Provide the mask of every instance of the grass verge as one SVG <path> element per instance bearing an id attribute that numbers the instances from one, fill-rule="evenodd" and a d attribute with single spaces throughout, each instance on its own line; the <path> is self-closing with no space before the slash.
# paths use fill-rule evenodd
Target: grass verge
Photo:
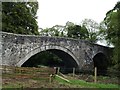
<path id="1" fill-rule="evenodd" d="M 57 76 L 55 76 L 55 80 L 56 80 L 60 83 L 65 84 L 69 85 L 67 84 L 78 86 L 76 87 L 80 87 L 84 88 L 82 87 L 87 88 L 113 88 L 120 89 L 120 85 L 114 84 L 109 84 L 95 83 L 88 82 L 81 80 L 72 80 L 74 79 L 68 80 L 71 82 L 68 82 L 61 78 Z"/>

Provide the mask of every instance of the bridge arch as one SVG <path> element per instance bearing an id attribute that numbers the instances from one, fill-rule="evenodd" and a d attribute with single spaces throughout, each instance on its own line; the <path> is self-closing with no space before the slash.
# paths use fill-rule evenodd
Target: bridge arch
<path id="1" fill-rule="evenodd" d="M 106 72 L 108 65 L 108 60 L 106 55 L 102 52 L 99 52 L 95 55 L 94 55 L 93 59 L 94 67 L 97 67 L 98 71 L 98 74 L 104 74 Z"/>
<path id="2" fill-rule="evenodd" d="M 30 52 L 15 65 L 21 67 L 27 60 L 38 53 L 45 51 L 50 51 L 55 54 L 59 56 L 61 55 L 58 55 L 60 54 L 56 52 L 60 52 L 64 54 L 63 56 L 66 55 L 70 57 L 69 60 L 70 58 L 72 62 L 73 59 L 73 61 L 76 65 L 76 67 L 80 68 L 79 62 L 78 61 L 74 54 L 68 49 L 67 48 L 56 45 L 52 46 L 54 45 L 44 45 L 42 46 L 37 48 L 33 50 L 30 51 L 32 52 Z M 60 57 L 60 58 L 61 58 L 62 57 Z M 67 58 L 66 57 L 66 59 L 67 59 Z"/>

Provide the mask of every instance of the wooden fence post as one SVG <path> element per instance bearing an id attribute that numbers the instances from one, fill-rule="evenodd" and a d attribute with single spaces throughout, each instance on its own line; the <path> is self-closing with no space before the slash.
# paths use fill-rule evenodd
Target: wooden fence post
<path id="1" fill-rule="evenodd" d="M 97 67 L 95 67 L 94 74 L 94 81 L 96 84 L 97 80 Z"/>
<path id="2" fill-rule="evenodd" d="M 6 75 L 7 71 L 7 68 L 5 64 L 4 68 L 4 72 Z"/>
<path id="3" fill-rule="evenodd" d="M 57 75 L 58 73 L 59 75 L 60 67 L 58 67 L 57 71 Z"/>
<path id="4" fill-rule="evenodd" d="M 52 81 L 52 74 L 50 74 L 49 79 L 50 84 Z"/>
<path id="5" fill-rule="evenodd" d="M 73 78 L 75 75 L 75 68 L 73 68 Z"/>

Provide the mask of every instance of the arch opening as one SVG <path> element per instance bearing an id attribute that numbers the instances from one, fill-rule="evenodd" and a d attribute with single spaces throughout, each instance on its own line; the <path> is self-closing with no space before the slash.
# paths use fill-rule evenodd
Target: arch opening
<path id="1" fill-rule="evenodd" d="M 59 70 L 63 73 L 68 73 L 72 72 L 72 69 L 73 67 L 78 68 L 78 64 L 77 63 L 72 56 L 65 52 L 61 50 L 55 49 L 50 49 L 46 50 L 39 52 L 36 54 L 32 56 L 20 66 L 25 67 L 38 67 L 42 65 L 50 67 L 58 67 L 62 68 Z"/>
<path id="2" fill-rule="evenodd" d="M 94 67 L 98 67 L 97 68 L 98 75 L 105 75 L 107 70 L 108 65 L 108 61 L 106 56 L 102 53 L 99 53 L 97 54 L 93 57 Z"/>

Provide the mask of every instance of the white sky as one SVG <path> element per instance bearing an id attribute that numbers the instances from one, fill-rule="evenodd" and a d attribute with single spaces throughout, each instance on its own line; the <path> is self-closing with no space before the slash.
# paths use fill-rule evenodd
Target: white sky
<path id="1" fill-rule="evenodd" d="M 47 27 L 49 28 L 55 25 L 66 25 L 64 24 L 68 21 L 72 22 L 76 24 L 80 24 L 80 22 L 86 18 L 95 20 L 95 21 L 99 23 L 103 20 L 105 16 L 107 11 L 111 10 L 119 0 L 38 0 L 39 4 L 39 9 L 37 14 L 38 18 L 38 22 L 39 28 L 47 28 Z"/>

